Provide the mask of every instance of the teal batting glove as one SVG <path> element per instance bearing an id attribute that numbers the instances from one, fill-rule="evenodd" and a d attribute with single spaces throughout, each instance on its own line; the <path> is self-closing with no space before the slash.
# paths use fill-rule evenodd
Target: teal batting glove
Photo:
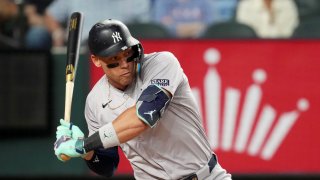
<path id="1" fill-rule="evenodd" d="M 60 124 L 57 128 L 56 135 L 56 141 L 54 143 L 54 150 L 56 150 L 58 146 L 59 147 L 61 143 L 65 142 L 71 139 L 72 135 L 72 131 L 71 130 L 67 124 L 67 122 L 66 122 L 62 119 L 60 119 Z"/>
<path id="2" fill-rule="evenodd" d="M 70 137 L 71 139 L 72 135 L 72 131 L 68 128 L 60 125 L 60 126 L 57 127 L 56 135 L 56 139 L 58 139 L 62 137 L 63 136 Z"/>
<path id="3" fill-rule="evenodd" d="M 64 135 L 68 136 L 68 135 L 74 139 L 84 138 L 84 134 L 80 129 L 79 127 L 62 119 L 60 119 L 60 123 L 61 125 L 57 127 L 60 128 L 60 132 L 63 133 L 67 133 L 62 135 Z"/>
<path id="4" fill-rule="evenodd" d="M 83 147 L 84 143 L 83 139 L 69 139 L 69 140 L 62 142 L 55 147 L 55 154 L 59 160 L 64 162 L 64 160 L 60 158 L 62 154 L 66 155 L 70 157 L 84 157 L 86 153 Z"/>
<path id="5" fill-rule="evenodd" d="M 73 140 L 83 139 L 84 138 L 84 134 L 80 129 L 79 127 L 62 119 L 60 119 L 60 124 L 57 128 L 56 135 L 56 140 L 54 143 L 54 150 L 56 154 L 56 152 L 62 144 L 68 141 Z M 59 160 L 60 160 L 64 162 L 65 161 L 61 159 L 60 156 L 57 156 Z"/>

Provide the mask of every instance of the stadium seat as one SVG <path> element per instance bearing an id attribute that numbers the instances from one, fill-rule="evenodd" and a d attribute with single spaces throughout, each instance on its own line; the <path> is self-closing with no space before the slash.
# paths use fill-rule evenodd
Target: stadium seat
<path id="1" fill-rule="evenodd" d="M 205 31 L 201 37 L 202 38 L 224 39 L 233 38 L 258 38 L 255 31 L 249 26 L 235 21 L 229 21 L 227 22 L 223 22 L 215 24 L 210 25 Z"/>
<path id="2" fill-rule="evenodd" d="M 140 39 L 153 39 L 166 38 L 170 38 L 170 35 L 166 28 L 160 24 L 154 23 L 130 23 L 132 24 L 127 24 L 127 26 L 129 29 L 133 37 Z"/>
<path id="3" fill-rule="evenodd" d="M 318 0 L 294 0 L 297 6 L 296 6 L 298 10 L 299 16 L 300 21 L 302 22 L 306 20 L 307 19 L 315 17 L 320 15 L 320 1 Z"/>
<path id="4" fill-rule="evenodd" d="M 320 17 L 313 17 L 315 18 L 310 18 L 306 19 L 299 24 L 296 28 L 293 33 L 292 38 L 320 38 Z"/>

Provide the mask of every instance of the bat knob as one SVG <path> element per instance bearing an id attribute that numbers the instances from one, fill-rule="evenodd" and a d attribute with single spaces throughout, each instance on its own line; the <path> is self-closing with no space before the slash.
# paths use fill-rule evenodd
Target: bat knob
<path id="1" fill-rule="evenodd" d="M 60 155 L 60 158 L 65 161 L 67 161 L 71 159 L 70 157 L 64 154 Z"/>

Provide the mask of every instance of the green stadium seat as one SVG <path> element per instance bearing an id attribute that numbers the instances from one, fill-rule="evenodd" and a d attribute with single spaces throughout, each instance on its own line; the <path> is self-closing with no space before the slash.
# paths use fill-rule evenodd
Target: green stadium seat
<path id="1" fill-rule="evenodd" d="M 127 24 L 127 26 L 129 29 L 133 37 L 140 39 L 155 39 L 166 38 L 170 38 L 170 35 L 166 28 L 163 25 L 155 23 L 130 23 L 132 24 Z"/>
<path id="2" fill-rule="evenodd" d="M 313 38 L 320 38 L 320 17 L 318 16 L 319 17 L 310 18 L 306 19 L 299 24 L 294 31 L 292 37 L 293 38 L 297 39 L 298 38 L 308 39 Z"/>
<path id="3" fill-rule="evenodd" d="M 201 37 L 201 38 L 218 39 L 229 39 L 253 38 L 258 38 L 256 32 L 249 26 L 245 24 L 239 23 L 235 21 L 230 21 L 226 22 L 223 22 L 215 24 L 210 25 L 205 31 Z"/>

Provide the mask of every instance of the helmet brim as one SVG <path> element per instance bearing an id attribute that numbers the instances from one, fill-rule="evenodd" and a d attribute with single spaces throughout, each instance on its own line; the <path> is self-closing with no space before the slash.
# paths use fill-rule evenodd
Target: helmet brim
<path id="1" fill-rule="evenodd" d="M 105 57 L 113 56 L 120 52 L 125 50 L 131 47 L 140 43 L 139 41 L 131 36 L 125 41 L 120 42 L 115 44 L 108 48 L 103 50 L 98 53 L 95 54 L 96 56 Z"/>

